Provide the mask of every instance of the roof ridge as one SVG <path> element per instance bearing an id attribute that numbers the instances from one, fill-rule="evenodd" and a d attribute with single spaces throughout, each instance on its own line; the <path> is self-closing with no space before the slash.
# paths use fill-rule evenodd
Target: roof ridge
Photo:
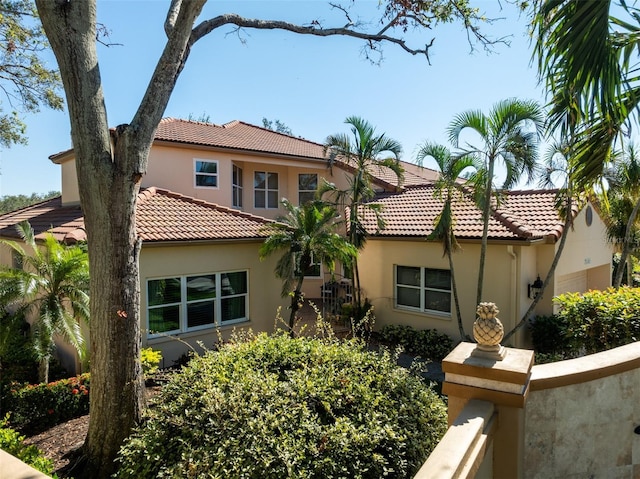
<path id="1" fill-rule="evenodd" d="M 546 194 L 551 193 L 556 194 L 560 190 L 557 188 L 548 189 L 542 188 L 536 188 L 538 189 L 515 190 L 504 190 L 501 192 L 510 195 L 520 195 L 541 194 Z"/>
<path id="2" fill-rule="evenodd" d="M 61 199 L 62 195 L 59 195 L 54 197 L 42 200 L 32 204 L 15 210 L 0 214 L 0 217 L 10 217 L 28 210 L 40 207 L 46 203 L 51 202 L 55 200 Z"/>
<path id="3" fill-rule="evenodd" d="M 267 218 L 224 206 L 211 202 L 162 188 L 156 187 L 148 187 L 145 192 L 153 189 L 153 193 L 147 196 L 149 198 L 153 195 L 162 195 L 199 205 L 205 206 L 223 212 L 240 217 L 266 224 L 273 223 L 274 221 Z"/>
<path id="4" fill-rule="evenodd" d="M 264 127 L 240 120 L 235 120 L 224 125 L 225 126 L 231 123 L 236 123 L 255 128 L 274 134 L 282 136 L 286 138 L 302 141 L 313 144 L 317 146 L 326 146 L 322 143 L 319 143 L 300 136 L 291 135 Z"/>

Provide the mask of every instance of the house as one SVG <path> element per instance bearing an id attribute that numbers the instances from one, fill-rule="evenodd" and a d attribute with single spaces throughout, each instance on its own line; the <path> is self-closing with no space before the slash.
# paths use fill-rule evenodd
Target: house
<path id="1" fill-rule="evenodd" d="M 337 161 L 330 169 L 323 145 L 237 121 L 221 125 L 165 118 L 159 123 L 137 205 L 137 233 L 142 241 L 140 268 L 143 345 L 162 350 L 166 367 L 199 342 L 209 345 L 239 326 L 261 331 L 274 331 L 276 310 L 288 302 L 280 296 L 281 283 L 273 274 L 276 257 L 260 263 L 257 252 L 266 235 L 264 226 L 284 212 L 279 202 L 284 196 L 297 205 L 311 198 L 324 180 L 346 189 L 352 170 L 348 162 Z M 440 244 L 425 241 L 441 205 L 432 197 L 436 171 L 403 162 L 405 177 L 401 185 L 391 171 L 382 167 L 373 173 L 377 201 L 383 204 L 387 228 L 379 232 L 369 217 L 367 228 L 371 236 L 359 260 L 363 294 L 374 304 L 377 324 L 410 324 L 418 328 L 436 328 L 455 337 L 458 330 L 452 315 L 448 266 Z M 512 192 L 492 217 L 486 274 L 485 297 L 497 303 L 508 330 L 529 305 L 527 285 L 545 275 L 560 237 L 562 224 L 553 206 L 553 191 Z M 536 312 L 544 315 L 552 311 L 551 296 L 568 289 L 604 288 L 610 284 L 611 248 L 606 244 L 603 222 L 590 206 L 580 211 L 552 285 Z M 49 157 L 62 168 L 62 196 L 0 217 L 0 238 L 16 239 L 15 224 L 29 219 L 38 236 L 49 230 L 61 241 L 77 241 L 85 238 L 76 176 L 74 152 L 73 148 Z M 470 201 L 459 207 L 456 233 L 465 250 L 454 258 L 467 332 L 473 319 L 480 233 L 479 212 Z M 319 298 L 330 276 L 317 264 L 312 277 L 305 279 L 306 298 Z M 0 250 L 0 263 L 12 264 L 8 251 Z M 425 302 L 436 297 L 439 304 L 431 306 Z"/>
<path id="2" fill-rule="evenodd" d="M 407 324 L 419 329 L 436 329 L 455 337 L 459 336 L 451 285 L 450 267 L 441 243 L 425 241 L 442 209 L 442 202 L 434 197 L 433 185 L 406 188 L 402 193 L 382 195 L 376 201 L 382 205 L 387 228 L 379 232 L 373 214 L 366 215 L 364 226 L 370 236 L 359 260 L 361 277 L 368 279 L 363 284 L 366 295 L 375 308 L 377 326 L 388 324 Z M 483 300 L 496 303 L 506 331 L 510 331 L 524 315 L 537 293 L 533 287 L 538 276 L 544 279 L 551 265 L 563 231 L 563 223 L 555 209 L 556 191 L 552 190 L 508 191 L 497 208 L 492 211 L 489 225 L 487 254 L 485 264 Z M 607 242 L 605 224 L 590 203 L 580 210 L 574 209 L 574 223 L 554 274 L 535 310 L 535 315 L 548 315 L 554 312 L 553 297 L 564 292 L 582 292 L 592 289 L 604 289 L 611 284 L 612 245 Z M 453 255 L 455 274 L 465 332 L 471 335 L 475 312 L 476 291 L 483 224 L 481 211 L 469 200 L 454 205 L 455 235 L 463 249 Z M 513 342 L 519 346 L 526 344 L 524 328 Z"/>

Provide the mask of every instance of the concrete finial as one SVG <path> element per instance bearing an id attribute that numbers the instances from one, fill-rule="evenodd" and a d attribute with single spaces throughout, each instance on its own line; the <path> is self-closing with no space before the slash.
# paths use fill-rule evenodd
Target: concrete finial
<path id="1" fill-rule="evenodd" d="M 473 326 L 473 335 L 478 344 L 472 355 L 497 360 L 502 360 L 506 353 L 506 349 L 499 344 L 504 335 L 504 328 L 501 322 L 497 317 L 499 311 L 496 305 L 491 302 L 483 302 L 478 305 L 476 312 L 478 316 Z"/>

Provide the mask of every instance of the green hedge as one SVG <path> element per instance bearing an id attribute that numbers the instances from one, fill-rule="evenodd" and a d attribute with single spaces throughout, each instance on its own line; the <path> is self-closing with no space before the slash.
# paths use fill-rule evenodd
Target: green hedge
<path id="1" fill-rule="evenodd" d="M 20 435 L 17 431 L 7 427 L 7 419 L 0 420 L 0 449 L 16 457 L 25 463 L 38 470 L 48 475 L 52 475 L 54 469 L 53 462 L 45 457 L 41 451 L 36 446 L 24 444 L 24 436 Z M 0 477 L 4 477 L 1 473 Z"/>
<path id="2" fill-rule="evenodd" d="M 379 333 L 380 339 L 385 343 L 396 346 L 402 346 L 405 351 L 419 356 L 423 358 L 438 361 L 442 360 L 453 348 L 453 344 L 452 340 L 448 335 L 441 333 L 434 329 L 417 330 L 408 325 L 385 325 Z"/>
<path id="3" fill-rule="evenodd" d="M 408 371 L 395 365 L 395 359 L 387 352 L 373 353 L 358 341 L 343 342 L 306 338 L 293 339 L 284 334 L 269 336 L 263 334 L 249 340 L 235 340 L 201 357 L 196 357 L 163 388 L 142 425 L 136 429 L 121 449 L 118 477 L 223 477 L 267 479 L 274 478 L 405 478 L 412 477 L 447 429 L 446 406 L 436 394 Z"/>
<path id="4" fill-rule="evenodd" d="M 60 380 L 46 384 L 28 385 L 13 384 L 5 398 L 2 411 L 10 413 L 10 425 L 26 434 L 35 434 L 68 420 L 89 413 L 89 403 L 90 377 L 88 373 L 79 376 Z"/>
<path id="5" fill-rule="evenodd" d="M 560 305 L 559 318 L 564 324 L 566 329 L 566 336 L 570 349 L 577 352 L 583 351 L 589 354 L 621 346 L 636 341 L 640 339 L 640 288 L 622 287 L 618 289 L 610 288 L 604 291 L 590 291 L 582 294 L 576 293 L 566 293 L 554 298 L 555 302 Z"/>

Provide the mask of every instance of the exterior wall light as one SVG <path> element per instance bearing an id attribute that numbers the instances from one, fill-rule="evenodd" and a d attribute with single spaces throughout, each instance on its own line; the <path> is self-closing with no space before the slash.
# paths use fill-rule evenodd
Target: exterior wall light
<path id="1" fill-rule="evenodd" d="M 528 284 L 528 298 L 531 299 L 535 299 L 541 293 L 543 285 L 543 283 L 539 275 L 538 275 L 536 280 L 532 284 Z"/>

